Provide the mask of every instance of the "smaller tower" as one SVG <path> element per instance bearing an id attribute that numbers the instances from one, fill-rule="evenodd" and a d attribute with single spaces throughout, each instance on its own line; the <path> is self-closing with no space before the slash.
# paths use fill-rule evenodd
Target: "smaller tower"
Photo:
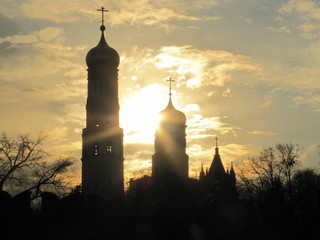
<path id="1" fill-rule="evenodd" d="M 215 154 L 213 158 L 213 160 L 209 169 L 207 176 L 212 182 L 216 182 L 218 181 L 222 182 L 226 180 L 226 173 L 223 165 L 221 159 L 219 152 L 218 142 L 218 138 L 216 136 L 216 141 Z"/>
<path id="2" fill-rule="evenodd" d="M 233 182 L 234 180 L 234 184 L 236 180 L 235 177 L 235 172 L 233 166 L 233 162 L 231 162 L 231 165 L 229 173 L 230 177 L 230 180 L 231 178 Z"/>
<path id="3" fill-rule="evenodd" d="M 203 167 L 203 162 L 201 165 L 201 169 L 200 173 L 199 178 L 200 181 L 204 181 L 205 175 L 205 173 Z"/>
<path id="4" fill-rule="evenodd" d="M 235 173 L 232 161 L 230 170 L 225 171 L 219 152 L 218 142 L 218 138 L 216 137 L 216 141 L 215 154 L 209 169 L 204 174 L 203 170 L 203 166 L 201 166 L 201 172 L 199 177 L 199 181 L 202 186 L 206 189 L 205 192 L 213 194 L 217 199 L 231 200 L 237 198 L 236 178 Z"/>
<path id="5" fill-rule="evenodd" d="M 228 179 L 229 185 L 235 188 L 236 188 L 236 176 L 233 166 L 233 162 L 231 162 L 231 165 L 230 170 L 228 175 Z"/>
<path id="6" fill-rule="evenodd" d="M 169 101 L 167 106 L 164 110 L 160 112 L 160 120 L 157 128 L 155 134 L 155 152 L 152 158 L 152 176 L 155 181 L 164 181 L 169 179 L 173 179 L 188 180 L 188 156 L 186 153 L 186 118 L 184 114 L 173 107 L 171 96 L 172 96 L 171 89 L 171 83 L 174 81 L 170 78 L 171 79 L 167 80 L 170 84 L 169 93 Z"/>

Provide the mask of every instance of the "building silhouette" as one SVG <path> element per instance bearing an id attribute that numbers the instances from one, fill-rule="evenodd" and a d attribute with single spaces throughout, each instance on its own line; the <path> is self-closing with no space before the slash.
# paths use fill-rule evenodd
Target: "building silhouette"
<path id="1" fill-rule="evenodd" d="M 226 240 L 245 239 L 249 240 L 292 239 L 317 239 L 320 222 L 320 175 L 313 169 L 298 170 L 292 177 L 292 185 L 285 184 L 279 177 L 273 186 L 268 185 L 252 189 L 238 188 L 247 194 L 237 197 L 236 177 L 232 162 L 230 169 L 225 170 L 219 151 L 217 137 L 214 155 L 210 167 L 205 171 L 202 163 L 199 179 L 193 179 L 188 176 L 189 157 L 186 153 L 186 116 L 173 106 L 171 90 L 171 77 L 168 107 L 160 112 L 161 118 L 155 134 L 155 152 L 152 157 L 152 175 L 130 180 L 130 186 L 127 197 L 123 198 L 124 194 L 123 181 L 123 131 L 119 125 L 118 75 L 119 54 L 106 43 L 104 36 L 105 28 L 102 17 L 101 38 L 97 46 L 90 50 L 87 55 L 88 77 L 87 119 L 86 126 L 83 130 L 82 177 L 82 189 L 79 185 L 66 195 L 59 196 L 52 192 L 47 192 L 38 185 L 36 189 L 30 188 L 12 197 L 7 191 L 0 190 L 1 235 L 3 239 L 19 240 L 24 238 L 43 239 L 94 240 L 98 239 L 125 240 L 129 239 L 172 240 L 209 240 L 213 239 Z M 33 209 L 32 196 L 34 191 L 41 192 L 41 209 Z M 16 176 L 24 178 L 29 176 L 22 174 Z M 104 7 L 100 11 L 104 12 Z"/>
<path id="2" fill-rule="evenodd" d="M 86 59 L 86 63 L 88 67 L 88 93 L 86 107 L 86 128 L 83 129 L 82 138 L 83 145 L 82 148 L 82 188 L 84 193 L 88 195 L 97 195 L 105 199 L 112 197 L 123 196 L 124 192 L 123 167 L 123 130 L 119 125 L 119 110 L 118 87 L 118 67 L 120 60 L 119 54 L 112 48 L 107 43 L 104 36 L 105 27 L 102 20 L 101 31 L 101 37 L 98 45 L 90 50 L 87 54 Z M 104 9 L 102 8 L 102 14 Z"/>
<path id="3" fill-rule="evenodd" d="M 101 37 L 97 46 L 93 48 L 87 53 L 86 60 L 88 68 L 88 92 L 86 108 L 86 126 L 83 130 L 82 171 L 82 192 L 87 195 L 95 195 L 107 200 L 111 198 L 124 196 L 123 160 L 123 130 L 119 125 L 118 73 L 120 58 L 116 50 L 110 47 L 107 43 L 104 36 L 105 27 L 103 18 L 104 8 L 99 9 L 102 13 Z M 202 189 L 202 195 L 211 192 L 215 187 L 232 188 L 235 193 L 235 174 L 232 166 L 230 172 L 225 172 L 219 153 L 219 149 L 217 145 L 215 154 L 212 163 L 208 172 L 201 171 L 199 180 L 189 178 L 189 157 L 186 153 L 186 115 L 174 107 L 172 100 L 171 85 L 173 81 L 170 77 L 169 99 L 167 107 L 160 112 L 160 119 L 155 134 L 154 147 L 155 151 L 152 157 L 152 176 L 146 176 L 142 178 L 130 181 L 129 194 L 134 194 L 140 192 L 146 195 L 156 197 L 163 196 L 193 194 L 196 189 Z"/>
<path id="4" fill-rule="evenodd" d="M 141 195 L 148 198 L 156 198 L 178 196 L 198 197 L 200 199 L 209 194 L 213 194 L 217 198 L 228 201 L 237 198 L 236 177 L 232 161 L 230 169 L 226 171 L 223 165 L 219 152 L 218 141 L 216 137 L 216 142 L 215 153 L 209 169 L 204 171 L 202 163 L 199 179 L 189 178 L 188 174 L 189 168 L 189 157 L 186 153 L 186 118 L 185 114 L 174 107 L 172 101 L 171 87 L 170 85 L 169 102 L 166 108 L 160 112 L 160 120 L 157 128 L 155 132 L 155 139 L 154 144 L 155 152 L 152 157 L 152 175 L 130 180 L 128 192 L 128 196 Z"/>
<path id="5" fill-rule="evenodd" d="M 199 176 L 199 181 L 202 186 L 204 186 L 205 191 L 209 193 L 218 194 L 218 192 L 223 193 L 221 197 L 229 199 L 233 199 L 237 197 L 236 181 L 236 177 L 232 161 L 231 164 L 230 170 L 225 171 L 219 152 L 218 142 L 218 138 L 216 136 L 216 142 L 215 153 L 209 169 L 205 172 L 203 168 L 203 163 L 201 166 L 201 170 Z"/>

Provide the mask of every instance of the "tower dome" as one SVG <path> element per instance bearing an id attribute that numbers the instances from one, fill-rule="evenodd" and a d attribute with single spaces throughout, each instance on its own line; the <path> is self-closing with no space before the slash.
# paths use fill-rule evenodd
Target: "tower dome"
<path id="1" fill-rule="evenodd" d="M 186 123 L 186 117 L 184 113 L 174 108 L 173 104 L 172 103 L 171 97 L 170 95 L 169 102 L 166 108 L 160 112 L 161 122 L 169 123 L 184 124 Z"/>
<path id="2" fill-rule="evenodd" d="M 114 49 L 109 46 L 106 41 L 104 35 L 105 26 L 103 24 L 100 28 L 101 32 L 101 38 L 97 46 L 93 48 L 88 52 L 86 57 L 86 61 L 88 68 L 90 68 L 96 66 L 111 66 L 118 67 L 120 60 L 120 58 L 118 52 Z"/>

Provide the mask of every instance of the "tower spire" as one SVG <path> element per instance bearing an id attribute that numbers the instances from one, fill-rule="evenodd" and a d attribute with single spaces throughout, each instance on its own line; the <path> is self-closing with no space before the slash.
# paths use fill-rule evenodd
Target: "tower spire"
<path id="1" fill-rule="evenodd" d="M 104 25 L 104 12 L 108 12 L 110 11 L 106 9 L 102 6 L 99 10 L 98 8 L 97 11 L 101 11 L 101 16 L 102 20 L 101 21 L 102 25 Z"/>
<path id="2" fill-rule="evenodd" d="M 165 80 L 169 82 L 169 95 L 171 98 L 172 94 L 172 82 L 174 82 L 174 81 L 170 76 L 168 80 Z"/>
<path id="3" fill-rule="evenodd" d="M 215 140 L 216 142 L 215 153 L 217 155 L 219 155 L 219 151 L 218 142 L 218 138 L 216 136 Z"/>

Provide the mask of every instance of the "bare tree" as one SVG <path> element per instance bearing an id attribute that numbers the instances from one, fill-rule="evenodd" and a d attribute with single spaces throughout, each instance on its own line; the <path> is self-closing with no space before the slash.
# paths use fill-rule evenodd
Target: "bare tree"
<path id="1" fill-rule="evenodd" d="M 275 193 L 280 193 L 282 186 L 286 187 L 287 191 L 288 197 L 291 198 L 292 192 L 292 177 L 296 170 L 302 150 L 299 146 L 291 143 L 287 143 L 285 144 L 277 144 L 274 148 L 273 146 L 265 147 L 263 149 L 258 156 L 250 158 L 250 163 L 247 170 L 242 172 L 240 179 L 244 189 L 250 190 L 250 195 L 252 195 L 252 190 L 255 189 L 257 194 L 271 192 Z"/>
<path id="2" fill-rule="evenodd" d="M 276 150 L 277 155 L 280 169 L 279 170 L 284 181 L 287 186 L 288 192 L 288 197 L 291 198 L 292 194 L 292 176 L 294 175 L 302 150 L 297 144 L 293 144 L 290 142 L 291 143 L 281 144 L 277 144 L 275 148 Z"/>
<path id="3" fill-rule="evenodd" d="M 38 197 L 42 188 L 48 188 L 49 186 L 58 192 L 66 188 L 66 184 L 63 177 L 73 163 L 70 158 L 60 159 L 49 164 L 44 159 L 49 156 L 42 148 L 42 144 L 46 137 L 41 134 L 35 139 L 26 134 L 21 134 L 15 137 L 9 137 L 3 132 L 0 139 L 0 191 L 4 190 L 4 187 L 23 190 L 33 190 L 33 198 Z"/>
<path id="4" fill-rule="evenodd" d="M 279 168 L 279 162 L 276 156 L 275 148 L 273 147 L 265 147 L 260 153 L 258 157 L 253 157 L 250 159 L 251 161 L 250 167 L 254 174 L 257 176 L 258 184 L 262 190 L 274 187 L 279 178 L 280 173 Z"/>
<path id="5" fill-rule="evenodd" d="M 0 190 L 3 190 L 4 184 L 17 185 L 21 185 L 22 181 L 21 177 L 27 169 L 31 169 L 38 165 L 40 160 L 47 156 L 47 153 L 42 150 L 41 144 L 45 137 L 39 135 L 35 140 L 31 139 L 28 135 L 20 135 L 14 138 L 10 138 L 3 132 L 0 141 Z"/>
<path id="6" fill-rule="evenodd" d="M 239 167 L 239 172 L 237 173 L 238 179 L 239 177 L 240 182 L 238 182 L 238 192 L 247 199 L 253 202 L 255 195 L 255 189 L 257 189 L 260 187 L 256 185 L 253 178 L 249 178 L 246 173 L 246 169 L 240 168 Z"/>
<path id="7" fill-rule="evenodd" d="M 296 203 L 299 205 L 319 206 L 320 196 L 320 175 L 318 175 L 314 169 L 307 169 L 309 168 L 302 170 L 297 170 L 292 179 L 293 191 L 293 195 Z"/>
<path id="8" fill-rule="evenodd" d="M 42 191 L 54 191 L 60 195 L 65 193 L 66 191 L 70 189 L 69 182 L 66 175 L 65 175 L 69 168 L 73 163 L 69 157 L 64 159 L 60 159 L 50 164 L 44 162 L 38 165 L 34 170 L 31 175 L 33 182 L 28 190 L 33 190 L 34 194 L 32 195 L 32 199 L 39 197 Z"/>

